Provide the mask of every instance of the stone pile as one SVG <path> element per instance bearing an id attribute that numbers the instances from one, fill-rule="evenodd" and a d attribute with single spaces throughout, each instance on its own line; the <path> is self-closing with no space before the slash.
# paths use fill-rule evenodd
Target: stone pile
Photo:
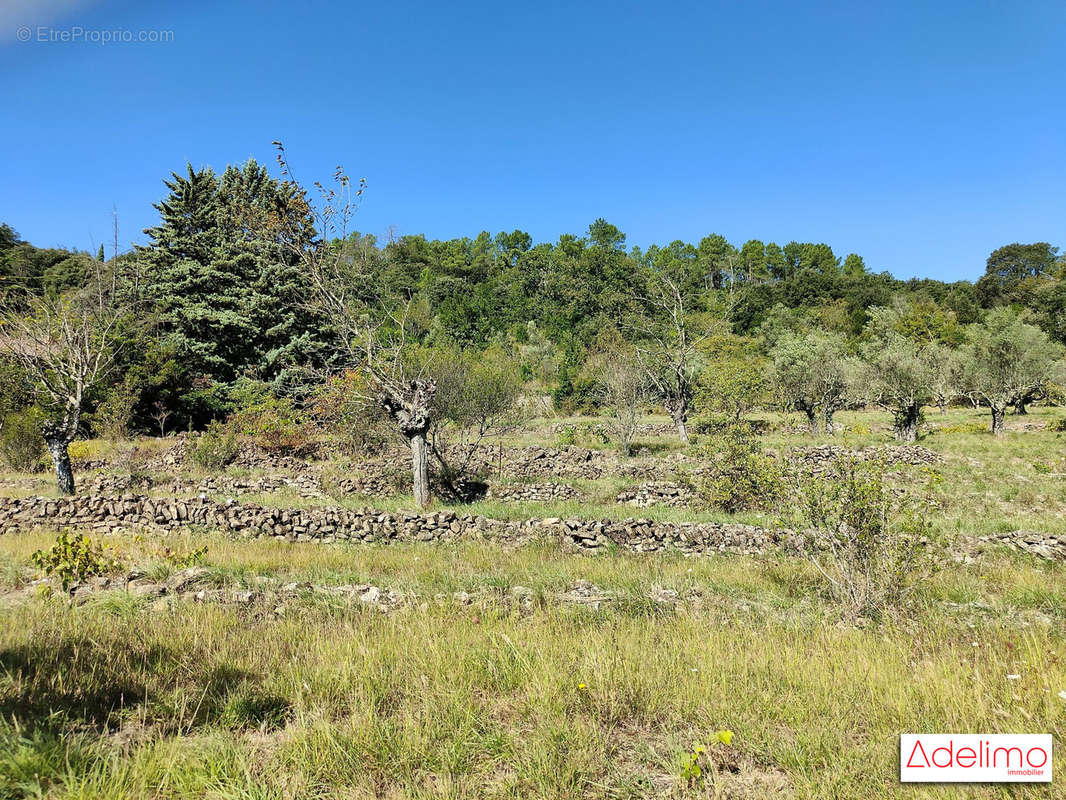
<path id="1" fill-rule="evenodd" d="M 97 475 L 88 482 L 88 490 L 94 494 L 119 494 L 133 490 L 161 489 L 176 497 L 188 497 L 200 495 L 223 495 L 266 494 L 291 489 L 306 498 L 319 498 L 323 496 L 316 479 L 311 473 L 303 473 L 293 476 L 275 475 L 252 478 L 235 477 L 223 474 L 209 477 L 199 481 L 191 481 L 177 478 L 160 482 L 147 475 L 134 476 L 110 474 Z"/>
<path id="2" fill-rule="evenodd" d="M 696 496 L 692 489 L 680 483 L 664 482 L 652 482 L 621 490 L 616 497 L 616 502 L 636 507 L 645 507 L 653 505 L 664 505 L 678 507 L 683 507 L 691 505 L 695 502 Z"/>
<path id="3" fill-rule="evenodd" d="M 1013 531 L 977 537 L 977 548 L 981 549 L 982 545 L 997 545 L 1006 547 L 1012 550 L 1029 553 L 1048 560 L 1066 560 L 1066 535 L 1060 536 L 1032 531 L 1022 530 Z"/>
<path id="4" fill-rule="evenodd" d="M 561 483 L 531 483 L 527 484 L 515 484 L 499 486 L 490 488 L 487 497 L 498 500 L 518 502 L 558 502 L 572 500 L 578 500 L 582 498 L 581 492 L 569 485 Z"/>
<path id="5" fill-rule="evenodd" d="M 852 450 L 840 445 L 827 444 L 811 447 L 794 449 L 789 453 L 802 465 L 814 472 L 822 472 L 836 461 L 847 457 L 860 461 L 881 461 L 889 466 L 905 465 L 916 466 L 927 466 L 943 462 L 942 456 L 934 451 L 918 445 L 872 447 L 859 450 Z"/>

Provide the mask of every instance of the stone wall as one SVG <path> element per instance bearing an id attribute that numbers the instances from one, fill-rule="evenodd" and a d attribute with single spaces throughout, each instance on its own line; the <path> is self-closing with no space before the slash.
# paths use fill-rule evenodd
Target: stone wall
<path id="1" fill-rule="evenodd" d="M 36 529 L 68 527 L 103 535 L 134 530 L 167 531 L 194 525 L 223 531 L 245 538 L 272 538 L 303 542 L 361 541 L 368 542 L 417 541 L 447 542 L 462 539 L 487 539 L 515 545 L 538 539 L 554 540 L 563 548 L 593 551 L 609 547 L 638 552 L 675 551 L 697 555 L 718 553 L 757 554 L 775 551 L 798 553 L 802 539 L 793 532 L 733 523 L 658 522 L 647 519 L 585 520 L 551 518 L 505 521 L 447 510 L 424 513 L 329 507 L 284 509 L 232 502 L 216 503 L 200 498 L 189 500 L 151 498 L 127 493 L 119 496 L 86 495 L 59 499 L 42 497 L 0 498 L 0 534 Z M 967 560 L 990 545 L 1003 546 L 1047 559 L 1066 560 L 1066 537 L 1022 530 L 960 540 L 953 549 L 955 558 Z"/>
<path id="2" fill-rule="evenodd" d="M 110 497 L 90 495 L 59 499 L 42 497 L 0 498 L 0 532 L 6 533 L 43 527 L 70 527 L 103 534 L 136 529 L 171 530 L 193 525 L 226 531 L 247 538 L 271 537 L 292 541 L 324 542 L 341 541 L 449 541 L 466 538 L 490 539 L 517 544 L 544 537 L 556 539 L 563 546 L 590 550 L 611 547 L 643 552 L 673 549 L 688 553 L 761 553 L 779 547 L 795 548 L 799 542 L 793 534 L 730 523 L 660 523 L 645 519 L 607 520 L 564 520 L 557 518 L 535 519 L 519 522 L 498 520 L 446 510 L 424 513 L 335 508 L 283 509 L 231 502 L 215 503 L 204 499 L 182 500 L 150 498 L 140 495 L 128 494 Z"/>
<path id="3" fill-rule="evenodd" d="M 697 498 L 692 489 L 680 483 L 664 482 L 652 482 L 621 490 L 616 497 L 616 502 L 636 507 L 646 507 L 654 505 L 664 505 L 678 507 L 686 507 L 694 504 Z"/>

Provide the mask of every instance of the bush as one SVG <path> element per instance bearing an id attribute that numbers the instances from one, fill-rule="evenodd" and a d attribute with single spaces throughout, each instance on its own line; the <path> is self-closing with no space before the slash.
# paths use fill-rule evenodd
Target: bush
<path id="1" fill-rule="evenodd" d="M 342 375 L 332 377 L 314 398 L 311 411 L 314 418 L 331 434 L 335 436 L 341 451 L 350 456 L 354 456 L 380 452 L 395 438 L 385 414 L 371 398 L 372 393 L 365 376 L 360 372 L 352 370 Z"/>
<path id="2" fill-rule="evenodd" d="M 988 424 L 980 422 L 968 422 L 951 425 L 936 428 L 934 432 L 943 434 L 974 433 L 984 433 L 988 431 Z"/>
<path id="3" fill-rule="evenodd" d="M 567 424 L 559 432 L 557 438 L 557 446 L 561 448 L 572 446 L 577 442 L 577 429 L 573 424 Z"/>
<path id="4" fill-rule="evenodd" d="M 39 550 L 32 554 L 31 560 L 47 574 L 54 574 L 61 579 L 64 590 L 68 589 L 71 584 L 96 575 L 102 575 L 117 571 L 122 567 L 118 561 L 108 555 L 103 546 L 95 544 L 86 535 L 72 535 L 66 530 L 59 534 L 53 547 L 49 551 Z"/>
<path id="5" fill-rule="evenodd" d="M 207 430 L 200 434 L 190 438 L 188 445 L 188 455 L 194 464 L 204 469 L 215 469 L 223 467 L 231 463 L 238 453 L 239 448 L 236 431 L 230 426 L 215 421 L 208 426 Z"/>
<path id="6" fill-rule="evenodd" d="M 253 441 L 256 445 L 265 450 L 296 455 L 305 455 L 314 448 L 315 442 L 301 413 L 295 407 L 291 399 L 275 397 L 268 385 L 244 381 L 232 392 L 236 409 L 228 420 L 230 428 Z"/>
<path id="7" fill-rule="evenodd" d="M 1047 426 L 1047 430 L 1053 432 L 1066 432 L 1066 418 L 1060 418 L 1048 423 Z M 986 426 L 982 425 L 983 430 Z"/>
<path id="8" fill-rule="evenodd" d="M 93 421 L 94 428 L 102 438 L 114 441 L 122 441 L 128 438 L 130 431 L 130 423 L 134 410 L 139 398 L 137 392 L 126 380 L 110 389 L 94 414 Z"/>
<path id="9" fill-rule="evenodd" d="M 0 436 L 0 456 L 11 469 L 20 472 L 32 472 L 39 471 L 45 463 L 46 453 L 41 430 L 43 415 L 37 410 L 33 408 L 10 414 L 5 418 Z"/>
<path id="10" fill-rule="evenodd" d="M 708 464 L 694 479 L 694 490 L 710 506 L 730 512 L 771 508 L 781 495 L 784 488 L 784 474 L 782 466 L 776 458 L 763 452 L 760 441 L 748 424 L 731 424 L 709 437 L 697 452 L 707 460 Z"/>
<path id="11" fill-rule="evenodd" d="M 885 478 L 885 466 L 876 462 L 840 460 L 826 474 L 801 478 L 793 498 L 794 527 L 805 532 L 806 551 L 832 594 L 844 607 L 848 616 L 875 618 L 903 609 L 917 585 L 934 571 L 938 563 L 929 525 L 923 521 L 919 508 L 909 508 L 897 499 Z"/>

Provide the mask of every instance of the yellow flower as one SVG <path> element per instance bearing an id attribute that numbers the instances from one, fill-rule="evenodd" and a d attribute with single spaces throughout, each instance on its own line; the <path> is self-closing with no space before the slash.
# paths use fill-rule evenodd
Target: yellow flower
<path id="1" fill-rule="evenodd" d="M 579 683 L 577 687 L 579 691 L 586 691 L 588 687 L 585 683 Z"/>
<path id="2" fill-rule="evenodd" d="M 718 741 L 728 746 L 730 746 L 734 735 L 732 731 L 728 730 L 721 730 L 716 732 L 716 737 Z"/>

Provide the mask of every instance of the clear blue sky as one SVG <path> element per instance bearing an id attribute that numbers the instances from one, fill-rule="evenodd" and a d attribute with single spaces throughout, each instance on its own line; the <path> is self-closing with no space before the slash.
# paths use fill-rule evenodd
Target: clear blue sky
<path id="1" fill-rule="evenodd" d="M 0 216 L 31 242 L 88 249 L 110 239 L 112 205 L 118 207 L 124 246 L 156 220 L 151 205 L 165 193 L 160 179 L 189 162 L 217 168 L 252 157 L 272 165 L 272 139 L 282 139 L 302 179 L 327 179 L 338 162 L 370 184 L 356 227 L 381 236 L 388 230 L 448 237 L 523 228 L 540 240 L 583 231 L 595 217 L 607 217 L 640 246 L 721 233 L 737 244 L 747 239 L 826 241 L 841 255 L 855 250 L 877 271 L 952 279 L 977 277 L 991 248 L 1013 241 L 1066 241 L 1066 1 L 942 0 L 935 2 L 642 2 L 352 2 L 225 0 L 144 3 L 127 0 L 4 0 L 0 5 L 0 68 L 4 89 L 0 126 Z M 170 43 L 37 42 L 41 25 L 51 30 L 172 30 Z M 21 25 L 31 26 L 31 42 L 18 41 Z"/>

